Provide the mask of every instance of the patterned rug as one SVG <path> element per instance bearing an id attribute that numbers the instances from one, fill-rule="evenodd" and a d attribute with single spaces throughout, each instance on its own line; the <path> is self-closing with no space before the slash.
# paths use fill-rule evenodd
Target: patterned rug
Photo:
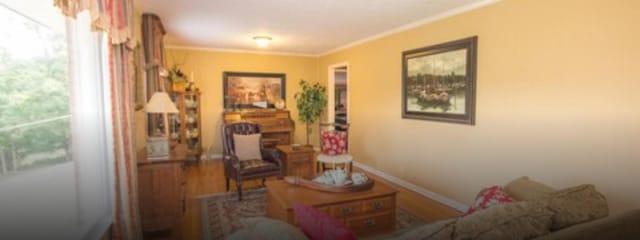
<path id="1" fill-rule="evenodd" d="M 266 188 L 243 190 L 243 202 L 237 200 L 237 192 L 222 193 L 210 195 L 200 196 L 202 223 L 202 237 L 206 240 L 211 240 L 224 239 L 242 227 L 240 219 L 248 217 L 266 216 Z M 414 215 L 402 209 L 396 208 L 396 230 L 407 228 L 419 224 L 426 223 Z"/>

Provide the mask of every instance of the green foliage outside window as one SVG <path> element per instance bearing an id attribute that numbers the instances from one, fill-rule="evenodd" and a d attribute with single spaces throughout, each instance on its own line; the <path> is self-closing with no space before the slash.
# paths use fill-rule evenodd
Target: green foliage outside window
<path id="1" fill-rule="evenodd" d="M 22 22 L 25 28 L 38 36 L 38 41 L 43 43 L 41 47 L 45 51 L 29 56 L 12 56 L 12 44 L 0 44 L 0 129 L 6 129 L 0 132 L 0 156 L 6 163 L 5 168 L 20 170 L 54 163 L 69 160 L 68 156 L 70 136 L 70 122 L 68 117 L 70 113 L 69 104 L 69 94 L 68 59 L 66 38 L 63 34 L 26 20 Z M 60 118 L 57 120 L 31 126 L 15 127 L 53 118 Z M 0 36 L 8 38 L 11 32 L 3 32 Z"/>

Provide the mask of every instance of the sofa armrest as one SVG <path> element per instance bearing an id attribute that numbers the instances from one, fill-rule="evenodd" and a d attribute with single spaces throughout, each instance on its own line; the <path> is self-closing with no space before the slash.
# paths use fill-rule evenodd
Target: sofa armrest
<path id="1" fill-rule="evenodd" d="M 605 240 L 614 239 L 618 240 L 633 239 L 640 239 L 640 214 L 640 210 L 633 210 L 615 216 L 611 216 L 604 218 L 568 227 L 551 233 L 550 234 L 536 239 L 545 240 Z"/>

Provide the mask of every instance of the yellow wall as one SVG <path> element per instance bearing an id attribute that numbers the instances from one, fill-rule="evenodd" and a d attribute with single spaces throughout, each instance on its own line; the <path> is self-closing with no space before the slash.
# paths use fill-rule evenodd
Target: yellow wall
<path id="1" fill-rule="evenodd" d="M 508 0 L 360 45 L 319 58 L 319 79 L 326 83 L 328 66 L 340 62 L 349 62 L 350 90 L 351 151 L 356 160 L 458 201 L 469 204 L 481 188 L 495 184 L 503 184 L 521 175 L 527 175 L 558 188 L 584 183 L 592 183 L 607 196 L 613 212 L 640 206 L 640 107 L 640 31 L 637 25 L 640 21 L 640 0 L 561 0 Z M 401 51 L 467 37 L 479 35 L 476 126 L 401 119 Z"/>
<path id="2" fill-rule="evenodd" d="M 328 66 L 339 62 L 349 62 L 349 75 L 351 152 L 356 160 L 455 200 L 469 204 L 479 189 L 494 184 L 503 184 L 518 176 L 527 175 L 558 188 L 562 188 L 583 183 L 592 183 L 607 196 L 613 212 L 640 207 L 640 193 L 637 186 L 640 176 L 640 115 L 638 108 L 640 83 L 640 32 L 635 24 L 640 21 L 640 0 L 607 0 L 506 0 L 489 6 L 317 58 L 171 49 L 167 50 L 168 67 L 176 60 L 187 75 L 194 71 L 196 84 L 203 92 L 203 147 L 212 147 L 210 153 L 221 154 L 220 132 L 222 105 L 222 71 L 274 72 L 287 74 L 287 107 L 296 121 L 295 142 L 304 142 L 304 127 L 297 119 L 293 94 L 298 91 L 299 78 L 326 83 Z M 476 126 L 401 119 L 401 52 L 407 50 L 475 35 L 479 36 L 476 121 Z M 145 117 L 139 111 L 136 116 L 137 123 Z M 143 130 L 136 140 L 145 141 Z"/>
<path id="3" fill-rule="evenodd" d="M 201 108 L 202 114 L 202 132 L 203 146 L 206 150 L 211 146 L 210 154 L 222 154 L 220 127 L 222 123 L 223 101 L 222 76 L 224 71 L 249 72 L 286 73 L 286 104 L 292 118 L 296 123 L 295 142 L 302 143 L 306 141 L 303 123 L 299 122 L 294 98 L 294 94 L 299 91 L 298 82 L 302 79 L 313 82 L 317 82 L 317 58 L 294 56 L 269 55 L 193 50 L 167 49 L 166 54 L 167 66 L 171 66 L 178 62 L 180 69 L 189 76 L 193 72 L 195 76 L 195 85 L 203 91 Z M 310 139 L 317 139 L 314 134 Z"/>

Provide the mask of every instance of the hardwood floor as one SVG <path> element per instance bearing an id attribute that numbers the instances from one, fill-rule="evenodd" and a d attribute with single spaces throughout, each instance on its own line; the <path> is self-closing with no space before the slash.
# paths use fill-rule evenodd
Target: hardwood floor
<path id="1" fill-rule="evenodd" d="M 210 161 L 202 161 L 197 164 L 187 166 L 185 174 L 187 183 L 185 188 L 186 196 L 186 210 L 181 222 L 181 228 L 175 230 L 179 239 L 201 239 L 201 227 L 200 205 L 197 196 L 225 192 L 225 182 L 222 160 L 212 160 Z M 459 216 L 460 212 L 447 206 L 445 206 L 409 190 L 390 183 L 369 173 L 368 175 L 378 181 L 385 182 L 398 190 L 397 201 L 399 207 L 411 212 L 426 221 L 431 221 Z M 243 189 L 257 188 L 262 187 L 260 180 L 244 182 Z M 234 191 L 235 185 L 231 180 L 231 190 Z M 363 171 L 360 169 L 354 169 L 357 171 Z"/>

